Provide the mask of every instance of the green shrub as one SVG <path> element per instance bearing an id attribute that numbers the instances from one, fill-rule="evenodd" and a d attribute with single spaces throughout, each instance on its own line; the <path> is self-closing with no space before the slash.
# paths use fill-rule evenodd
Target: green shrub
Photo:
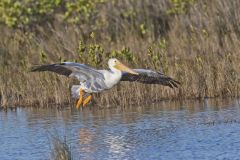
<path id="1" fill-rule="evenodd" d="M 53 22 L 51 21 L 47 21 L 52 19 L 61 21 L 65 20 L 71 23 L 76 23 L 84 20 L 88 20 L 96 11 L 95 11 L 97 4 L 101 4 L 107 0 L 74 0 L 70 1 L 58 0 L 7 0 L 0 0 L 0 22 L 10 27 L 22 27 L 31 25 L 36 24 L 48 22 Z"/>
<path id="2" fill-rule="evenodd" d="M 170 5 L 171 5 L 170 9 L 167 10 L 167 13 L 170 14 L 180 14 L 188 12 L 190 8 L 196 1 L 197 0 L 170 0 Z"/>

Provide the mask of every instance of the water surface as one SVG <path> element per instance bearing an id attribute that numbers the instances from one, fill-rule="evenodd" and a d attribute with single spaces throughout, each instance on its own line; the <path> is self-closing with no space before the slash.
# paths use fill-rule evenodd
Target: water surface
<path id="1" fill-rule="evenodd" d="M 230 100 L 226 101 L 218 100 L 206 100 L 202 101 L 168 102 L 142 106 L 115 107 L 108 109 L 89 108 L 81 111 L 73 109 L 70 106 L 60 110 L 54 109 L 19 108 L 15 111 L 0 111 L 0 160 L 23 160 L 30 159 L 35 160 L 50 159 L 51 146 L 52 137 L 56 136 L 65 137 L 67 142 L 71 148 L 73 159 L 87 159 L 85 160 L 97 159 L 101 160 L 108 159 L 144 159 L 148 160 L 153 159 L 166 159 L 171 160 L 180 159 L 184 160 L 191 159 L 240 159 L 240 106 L 237 100 Z"/>

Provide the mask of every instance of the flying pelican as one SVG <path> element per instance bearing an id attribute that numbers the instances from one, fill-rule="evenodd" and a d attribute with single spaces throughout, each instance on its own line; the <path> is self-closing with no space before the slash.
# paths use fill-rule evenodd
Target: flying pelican
<path id="1" fill-rule="evenodd" d="M 49 71 L 53 72 L 70 77 L 75 77 L 80 81 L 80 85 L 73 85 L 71 88 L 72 97 L 79 98 L 76 104 L 76 108 L 79 108 L 81 104 L 85 106 L 88 104 L 92 97 L 92 93 L 95 93 L 110 89 L 115 85 L 121 81 L 138 82 L 148 84 L 158 84 L 171 87 L 172 88 L 177 88 L 180 83 L 177 81 L 159 72 L 154 71 L 146 69 L 130 69 L 115 58 L 111 58 L 108 62 L 109 70 L 98 70 L 91 67 L 87 65 L 71 62 L 65 62 L 57 64 L 53 64 L 34 66 L 31 70 L 32 72 L 39 71 Z"/>

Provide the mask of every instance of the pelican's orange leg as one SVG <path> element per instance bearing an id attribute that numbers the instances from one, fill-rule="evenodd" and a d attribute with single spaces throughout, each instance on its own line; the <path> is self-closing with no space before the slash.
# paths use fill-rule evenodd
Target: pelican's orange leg
<path id="1" fill-rule="evenodd" d="M 81 89 L 80 90 L 79 96 L 80 95 L 78 102 L 77 100 L 76 108 L 79 109 L 79 108 L 83 101 L 83 97 L 84 91 L 85 90 Z"/>
<path id="2" fill-rule="evenodd" d="M 84 107 L 89 103 L 92 98 L 92 95 L 89 95 L 83 102 L 83 107 Z"/>

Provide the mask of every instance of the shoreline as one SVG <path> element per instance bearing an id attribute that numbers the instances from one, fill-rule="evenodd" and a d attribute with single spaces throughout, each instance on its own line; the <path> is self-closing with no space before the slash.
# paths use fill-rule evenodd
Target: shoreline
<path id="1" fill-rule="evenodd" d="M 230 97 L 211 97 L 197 98 L 193 98 L 175 99 L 168 99 L 154 100 L 142 102 L 137 102 L 126 104 L 115 104 L 109 105 L 111 104 L 105 105 L 107 107 L 102 107 L 102 105 L 98 104 L 95 103 L 97 102 L 92 102 L 85 108 L 91 108 L 104 109 L 116 108 L 121 107 L 131 106 L 135 106 L 140 105 L 138 106 L 147 105 L 159 104 L 163 102 L 177 102 L 181 103 L 191 101 L 197 101 L 201 102 L 207 100 L 224 100 L 222 101 L 229 100 L 239 99 L 239 97 L 234 97 L 228 96 Z M 21 104 L 13 106 L 0 106 L 0 111 L 2 110 L 6 110 L 11 109 L 9 110 L 14 110 L 18 108 L 41 108 L 46 109 L 51 108 L 61 109 L 71 105 L 70 108 L 74 108 L 75 110 L 75 106 L 73 103 L 69 103 L 67 102 L 62 104 L 50 103 L 46 103 L 47 106 L 46 107 L 35 104 L 29 104 L 27 105 Z M 78 109 L 80 110 L 85 109 L 83 108 Z"/>

